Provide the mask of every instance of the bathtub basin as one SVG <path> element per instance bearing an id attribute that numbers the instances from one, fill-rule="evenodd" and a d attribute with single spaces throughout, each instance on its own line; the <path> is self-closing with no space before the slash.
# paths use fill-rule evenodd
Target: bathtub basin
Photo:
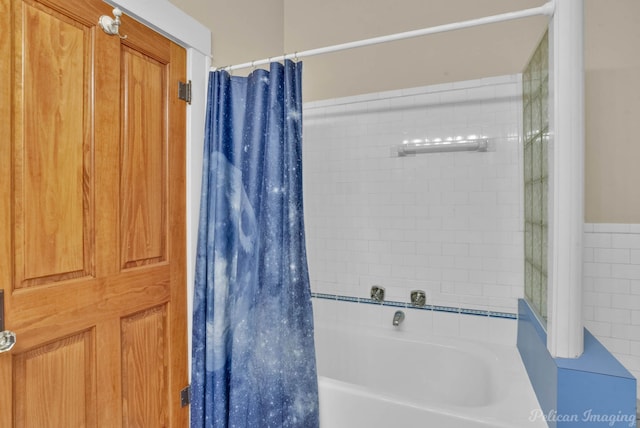
<path id="1" fill-rule="evenodd" d="M 515 346 L 432 335 L 425 335 L 418 340 L 406 338 L 397 330 L 317 325 L 315 335 L 319 379 L 321 428 L 384 427 L 393 426 L 409 428 L 431 426 L 459 428 L 484 427 L 508 428 L 521 427 L 545 427 L 544 421 L 532 417 L 539 406 Z"/>

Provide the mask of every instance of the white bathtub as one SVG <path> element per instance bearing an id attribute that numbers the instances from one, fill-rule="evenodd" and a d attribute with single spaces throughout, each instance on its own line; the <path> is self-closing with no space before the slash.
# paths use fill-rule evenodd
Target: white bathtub
<path id="1" fill-rule="evenodd" d="M 500 427 L 505 428 L 546 426 L 542 420 L 530 421 L 530 416 L 539 406 L 515 346 L 427 334 L 407 334 L 404 328 L 383 328 L 353 325 L 316 322 L 316 342 L 319 383 L 321 428 L 386 427 L 420 428 L 432 426 L 442 428 Z M 406 308 L 407 319 L 415 318 L 425 312 Z M 455 315 L 476 318 L 479 323 L 482 318 L 469 315 Z M 386 308 L 383 313 L 388 314 L 390 310 Z M 414 321 L 413 328 L 419 328 Z"/>

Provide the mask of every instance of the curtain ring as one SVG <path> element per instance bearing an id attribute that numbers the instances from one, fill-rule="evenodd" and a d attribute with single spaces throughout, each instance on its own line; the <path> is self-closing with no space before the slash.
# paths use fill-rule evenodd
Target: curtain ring
<path id="1" fill-rule="evenodd" d="M 297 52 L 298 51 L 294 52 L 294 62 L 297 63 L 298 63 L 299 60 Z"/>

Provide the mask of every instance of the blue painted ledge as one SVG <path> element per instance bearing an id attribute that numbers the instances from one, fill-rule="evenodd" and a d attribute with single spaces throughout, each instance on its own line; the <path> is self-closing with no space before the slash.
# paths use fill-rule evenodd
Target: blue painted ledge
<path id="1" fill-rule="evenodd" d="M 544 419 L 550 428 L 599 427 L 636 427 L 636 380 L 626 368 L 586 329 L 584 339 L 584 354 L 577 359 L 553 358 L 546 349 L 546 332 L 526 300 L 519 299 L 519 307 L 517 345 L 541 408 L 539 412 L 532 412 L 531 418 Z"/>

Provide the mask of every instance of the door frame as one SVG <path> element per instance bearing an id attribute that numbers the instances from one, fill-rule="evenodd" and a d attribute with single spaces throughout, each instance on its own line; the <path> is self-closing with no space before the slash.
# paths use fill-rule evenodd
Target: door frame
<path id="1" fill-rule="evenodd" d="M 186 256 L 188 348 L 189 378 L 191 374 L 191 346 L 193 289 L 195 268 L 195 257 L 200 199 L 202 160 L 204 141 L 206 99 L 209 70 L 211 66 L 211 32 L 208 28 L 167 0 L 102 0 L 114 7 L 119 7 L 123 12 L 123 31 L 126 35 L 126 20 L 132 18 L 170 39 L 187 50 L 187 77 L 192 83 L 192 102 L 187 106 L 186 155 L 186 220 L 186 244 L 187 252 Z"/>

